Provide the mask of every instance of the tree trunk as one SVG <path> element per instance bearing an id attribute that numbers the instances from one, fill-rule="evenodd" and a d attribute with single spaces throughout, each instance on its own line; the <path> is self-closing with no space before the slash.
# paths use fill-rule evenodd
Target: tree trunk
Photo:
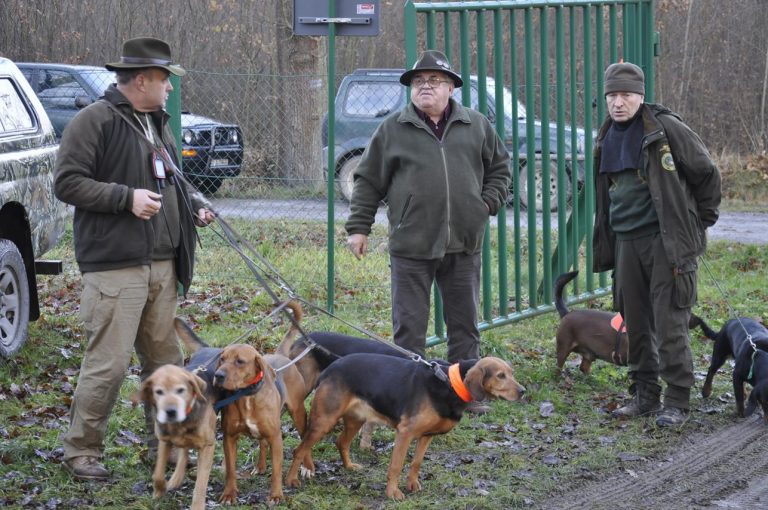
<path id="1" fill-rule="evenodd" d="M 325 74 L 324 45 L 324 37 L 294 36 L 292 25 L 292 0 L 277 0 L 276 5 L 276 17 L 277 73 L 280 84 L 278 98 L 278 110 L 283 114 L 277 121 L 281 124 L 276 126 L 265 126 L 266 129 L 276 129 L 280 131 L 278 164 L 282 169 L 282 175 L 290 179 L 319 183 L 321 155 L 320 123 L 325 110 L 325 81 L 321 78 Z"/>

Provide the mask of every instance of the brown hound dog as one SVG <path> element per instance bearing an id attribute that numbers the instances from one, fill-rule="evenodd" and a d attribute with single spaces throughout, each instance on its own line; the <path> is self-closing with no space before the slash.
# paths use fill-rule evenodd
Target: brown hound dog
<path id="1" fill-rule="evenodd" d="M 266 453 L 268 445 L 271 451 L 272 467 L 271 487 L 268 499 L 270 504 L 278 503 L 283 497 L 282 484 L 283 446 L 281 423 L 281 409 L 286 406 L 299 433 L 303 438 L 307 420 L 304 399 L 307 393 L 303 379 L 293 364 L 279 374 L 275 370 L 288 364 L 290 360 L 280 355 L 261 355 L 251 345 L 235 344 L 222 349 L 215 375 L 215 384 L 228 391 L 249 390 L 246 394 L 224 407 L 222 411 L 222 424 L 224 453 L 226 469 L 226 480 L 221 502 L 232 503 L 237 497 L 236 473 L 237 443 L 240 435 L 246 434 L 259 440 L 260 450 L 257 470 L 261 474 L 266 473 Z"/>
<path id="2" fill-rule="evenodd" d="M 604 311 L 586 309 L 569 311 L 564 303 L 562 292 L 565 285 L 578 275 L 578 270 L 558 276 L 554 285 L 555 305 L 561 318 L 556 335 L 556 351 L 558 371 L 561 371 L 569 354 L 575 352 L 582 356 L 580 370 L 585 374 L 589 374 L 594 360 L 599 359 L 622 366 L 627 365 L 628 355 L 628 337 L 620 315 Z"/>
<path id="3" fill-rule="evenodd" d="M 295 365 L 286 366 L 290 361 L 282 355 L 261 355 L 251 345 L 233 344 L 223 349 L 208 346 L 182 319 L 176 317 L 175 324 L 176 332 L 188 351 L 194 353 L 187 367 L 200 370 L 200 375 L 205 378 L 216 391 L 216 408 L 222 408 L 222 429 L 224 437 L 225 474 L 225 488 L 220 499 L 223 504 L 235 503 L 237 496 L 236 450 L 238 437 L 243 433 L 259 439 L 260 446 L 259 459 L 256 470 L 260 475 L 266 472 L 267 444 L 271 449 L 273 468 L 269 503 L 275 503 L 282 499 L 282 467 L 283 455 L 281 423 L 282 408 L 287 408 L 300 435 L 304 433 L 306 426 L 306 412 L 303 401 L 309 391 Z"/>
<path id="4" fill-rule="evenodd" d="M 350 469 L 360 468 L 350 458 L 349 449 L 353 438 L 365 421 L 372 418 L 390 425 L 396 430 L 395 442 L 387 476 L 386 496 L 400 501 L 405 497 L 398 486 L 407 451 L 412 441 L 418 440 L 406 484 L 407 491 L 419 491 L 421 487 L 418 477 L 423 458 L 428 446 L 435 435 L 448 433 L 459 421 L 469 401 L 490 398 L 500 398 L 510 401 L 518 401 L 526 389 L 514 379 L 511 366 L 503 360 L 491 357 L 465 361 L 452 365 L 443 362 L 436 368 L 427 364 L 385 355 L 362 353 L 345 356 L 328 366 L 321 375 L 311 404 L 309 428 L 296 450 L 285 482 L 290 486 L 299 486 L 299 469 L 303 463 L 302 475 L 306 477 L 314 476 L 314 466 L 311 454 L 312 447 L 334 428 L 339 419 L 343 419 L 344 427 L 336 442 L 344 467 Z M 441 370 L 450 380 L 450 384 L 436 375 L 435 370 Z"/>
<path id="5" fill-rule="evenodd" d="M 198 451 L 197 475 L 191 507 L 194 510 L 201 510 L 205 508 L 207 487 L 214 456 L 216 428 L 216 415 L 211 404 L 205 397 L 206 382 L 183 368 L 171 364 L 158 367 L 142 384 L 141 388 L 131 397 L 135 403 L 144 402 L 152 406 L 155 412 L 155 433 L 159 442 L 157 459 L 153 475 L 153 498 L 160 498 L 169 490 L 177 489 L 183 481 L 188 460 L 188 449 L 192 448 Z M 177 447 L 180 454 L 175 471 L 166 485 L 165 472 L 172 446 Z"/>

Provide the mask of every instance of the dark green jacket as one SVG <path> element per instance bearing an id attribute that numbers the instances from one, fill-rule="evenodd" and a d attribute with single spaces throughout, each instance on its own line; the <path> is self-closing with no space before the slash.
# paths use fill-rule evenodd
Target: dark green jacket
<path id="1" fill-rule="evenodd" d="M 666 253 L 675 273 L 695 271 L 697 258 L 706 248 L 706 228 L 713 225 L 718 219 L 721 196 L 721 180 L 719 171 L 699 136 L 681 121 L 679 116 L 663 106 L 655 104 L 644 104 L 641 108 L 644 130 L 640 169 L 647 181 L 659 221 L 660 232 Z M 596 194 L 596 211 L 593 238 L 594 257 L 593 270 L 597 272 L 614 269 L 615 264 L 615 234 L 609 225 L 609 175 L 599 173 L 599 167 L 603 140 L 612 121 L 609 117 L 601 127 L 598 134 L 594 153 Z"/>
<path id="2" fill-rule="evenodd" d="M 76 258 L 81 272 L 103 271 L 150 264 L 155 257 L 155 224 L 164 225 L 163 211 L 157 215 L 158 221 L 146 221 L 138 218 L 131 212 L 133 192 L 137 187 L 157 191 L 157 184 L 151 176 L 149 146 L 139 139 L 139 134 L 121 117 L 101 101 L 97 101 L 76 115 L 63 133 L 55 169 L 54 191 L 57 198 L 75 207 L 73 226 Z M 173 215 L 171 223 L 180 224 L 180 238 L 175 253 L 177 276 L 186 293 L 192 280 L 196 234 L 193 215 L 200 208 L 209 204 L 199 195 L 192 202 L 189 189 L 183 185 L 166 186 L 163 194 L 176 193 L 167 203 L 177 207 L 168 207 L 164 214 Z M 135 111 L 129 101 L 112 85 L 106 90 L 104 99 L 114 105 L 132 119 Z M 168 116 L 165 112 L 159 111 L 153 114 L 160 117 L 164 142 L 175 161 L 176 153 L 174 138 L 167 124 Z"/>
<path id="3" fill-rule="evenodd" d="M 487 219 L 505 205 L 510 180 L 509 155 L 501 140 L 485 117 L 477 111 L 461 106 L 451 98 L 451 112 L 441 142 L 418 116 L 412 104 L 383 122 L 374 134 L 354 174 L 354 190 L 346 229 L 349 234 L 369 234 L 379 202 L 386 197 L 388 202 L 389 250 L 392 255 L 417 259 L 437 259 L 448 253 L 474 254 L 480 250 Z"/>

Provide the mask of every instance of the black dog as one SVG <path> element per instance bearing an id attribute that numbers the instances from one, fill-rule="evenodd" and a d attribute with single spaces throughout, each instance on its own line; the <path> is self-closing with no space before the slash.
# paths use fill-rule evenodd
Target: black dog
<path id="1" fill-rule="evenodd" d="M 768 330 L 760 323 L 752 319 L 742 318 L 729 320 L 717 334 L 699 317 L 692 315 L 689 324 L 690 329 L 700 326 L 705 336 L 715 341 L 710 365 L 702 391 L 704 398 L 711 395 L 713 377 L 718 370 L 731 355 L 735 361 L 733 372 L 733 385 L 738 417 L 751 416 L 759 402 L 763 410 L 764 418 L 768 422 Z M 746 410 L 744 404 L 744 382 L 753 386 Z M 751 335 L 752 343 L 748 341 L 747 335 Z"/>

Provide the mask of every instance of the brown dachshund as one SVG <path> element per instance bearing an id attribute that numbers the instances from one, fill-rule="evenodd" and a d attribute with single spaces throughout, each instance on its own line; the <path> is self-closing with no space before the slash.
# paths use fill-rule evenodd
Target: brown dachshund
<path id="1" fill-rule="evenodd" d="M 206 400 L 205 394 L 206 382 L 183 368 L 169 364 L 160 367 L 142 383 L 141 388 L 131 397 L 135 403 L 144 402 L 152 406 L 155 412 L 155 433 L 159 441 L 157 460 L 153 475 L 153 498 L 160 498 L 169 490 L 177 489 L 183 481 L 188 460 L 188 449 L 192 448 L 198 451 L 197 475 L 191 507 L 194 510 L 201 510 L 205 508 L 207 487 L 214 456 L 216 428 L 216 415 L 210 402 Z M 177 447 L 180 454 L 174 473 L 166 485 L 165 472 L 172 446 Z"/>
<path id="2" fill-rule="evenodd" d="M 222 349 L 214 379 L 215 385 L 231 392 L 244 391 L 244 395 L 222 408 L 222 429 L 224 437 L 224 454 L 226 470 L 225 486 L 221 501 L 225 503 L 234 503 L 237 495 L 236 476 L 237 443 L 240 435 L 246 434 L 259 440 L 260 449 L 257 469 L 260 474 L 266 473 L 266 453 L 268 445 L 271 451 L 272 467 L 271 487 L 268 499 L 270 504 L 279 502 L 283 498 L 282 483 L 283 446 L 281 423 L 281 409 L 287 408 L 299 433 L 303 438 L 307 420 L 304 399 L 307 393 L 303 378 L 294 365 L 285 366 L 291 361 L 280 355 L 262 355 L 250 345 L 234 344 Z"/>
<path id="3" fill-rule="evenodd" d="M 500 398 L 510 401 L 518 401 L 526 389 L 514 379 L 511 366 L 501 359 L 488 357 L 477 360 L 468 360 L 452 365 L 442 362 L 435 366 L 411 360 L 386 355 L 362 353 L 347 355 L 328 366 L 321 375 L 311 405 L 309 427 L 300 445 L 296 448 L 286 482 L 290 486 L 299 486 L 298 473 L 303 464 L 302 475 L 306 477 L 314 476 L 314 466 L 311 454 L 312 447 L 334 428 L 339 419 L 343 419 L 344 427 L 336 442 L 344 467 L 350 469 L 359 468 L 351 460 L 349 450 L 353 438 L 365 421 L 372 418 L 390 425 L 396 430 L 395 442 L 387 476 L 386 496 L 400 501 L 405 497 L 398 486 L 406 455 L 412 441 L 418 440 L 405 487 L 410 491 L 419 491 L 421 487 L 418 477 L 423 458 L 428 446 L 435 435 L 448 433 L 459 422 L 469 401 L 490 398 Z M 436 370 L 445 374 L 444 378 L 437 377 Z"/>
<path id="4" fill-rule="evenodd" d="M 562 370 L 565 362 L 570 353 L 575 352 L 582 356 L 580 370 L 585 374 L 589 374 L 594 360 L 599 359 L 622 366 L 627 365 L 628 353 L 628 338 L 620 315 L 603 311 L 586 309 L 569 311 L 564 303 L 562 292 L 565 285 L 578 275 L 578 270 L 560 275 L 556 280 L 554 287 L 555 305 L 561 318 L 556 335 L 556 350 L 558 370 Z"/>

